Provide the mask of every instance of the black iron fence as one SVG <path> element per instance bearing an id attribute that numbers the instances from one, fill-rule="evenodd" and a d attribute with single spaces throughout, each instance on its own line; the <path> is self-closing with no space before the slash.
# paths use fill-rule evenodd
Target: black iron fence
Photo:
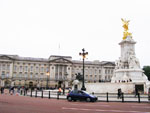
<path id="1" fill-rule="evenodd" d="M 139 94 L 141 93 L 135 94 L 121 93 L 119 96 L 118 93 L 110 93 L 106 92 L 108 93 L 91 93 L 94 95 L 98 97 L 98 102 L 136 102 L 141 103 L 145 102 L 147 103 L 149 102 L 150 104 L 150 95 L 146 94 Z M 66 97 L 68 93 L 67 92 L 61 93 L 63 92 L 59 92 L 56 90 L 31 90 L 33 89 L 26 91 L 21 91 L 20 94 L 21 95 L 33 97 L 37 98 L 38 97 L 43 98 L 47 98 L 51 99 L 49 98 L 62 99 L 66 99 Z"/>

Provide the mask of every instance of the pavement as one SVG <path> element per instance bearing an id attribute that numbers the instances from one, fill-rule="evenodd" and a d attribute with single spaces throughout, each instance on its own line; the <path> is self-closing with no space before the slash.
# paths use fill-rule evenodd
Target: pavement
<path id="1" fill-rule="evenodd" d="M 0 94 L 0 113 L 150 113 L 150 103 L 131 103 L 125 102 L 127 103 L 117 102 L 78 102 L 80 101 L 74 102 L 69 102 L 65 99 L 58 99 L 38 98 L 28 96 L 24 96 L 4 94 Z"/>

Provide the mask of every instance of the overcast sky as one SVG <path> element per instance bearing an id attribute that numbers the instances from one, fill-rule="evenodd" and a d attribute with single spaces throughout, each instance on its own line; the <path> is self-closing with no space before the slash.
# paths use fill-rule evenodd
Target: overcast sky
<path id="1" fill-rule="evenodd" d="M 133 38 L 137 43 L 135 46 L 136 57 L 140 59 L 141 66 L 146 65 L 150 65 L 150 4 L 150 0 L 0 0 L 0 54 L 16 54 L 20 56 L 26 57 L 30 57 L 47 58 L 51 55 L 57 55 L 72 56 L 73 60 L 80 60 L 79 52 L 81 52 L 82 48 L 89 52 L 88 58 L 87 60 L 91 61 L 95 60 L 104 61 L 113 61 L 117 60 L 120 56 L 120 46 L 117 44 L 122 41 L 123 34 L 123 30 L 121 18 L 125 18 L 130 21 L 129 27 L 129 31 L 133 33 Z"/>

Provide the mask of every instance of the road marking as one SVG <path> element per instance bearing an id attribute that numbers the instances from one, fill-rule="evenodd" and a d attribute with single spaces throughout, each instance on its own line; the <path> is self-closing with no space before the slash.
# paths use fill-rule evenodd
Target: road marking
<path id="1" fill-rule="evenodd" d="M 143 104 L 139 103 L 140 104 L 132 103 L 128 103 L 125 105 L 131 105 L 140 106 L 144 106 L 149 104 L 141 103 Z"/>
<path id="2" fill-rule="evenodd" d="M 131 111 L 117 110 L 108 110 L 96 109 L 92 109 L 78 108 L 72 108 L 62 107 L 62 109 L 67 110 L 72 110 L 85 111 L 96 111 L 100 112 L 98 111 L 105 112 L 119 112 L 130 113 L 128 112 L 133 113 L 150 113 L 150 112 L 136 111 Z"/>
<path id="3" fill-rule="evenodd" d="M 110 105 L 101 105 L 89 104 L 82 104 L 83 107 L 84 106 L 101 106 L 106 107 L 110 107 Z M 70 104 L 72 105 L 76 105 L 80 106 L 81 104 Z"/>
<path id="4" fill-rule="evenodd" d="M 143 109 L 147 108 L 145 109 L 150 109 L 150 107 L 140 106 L 130 106 L 133 108 L 145 108 Z"/>

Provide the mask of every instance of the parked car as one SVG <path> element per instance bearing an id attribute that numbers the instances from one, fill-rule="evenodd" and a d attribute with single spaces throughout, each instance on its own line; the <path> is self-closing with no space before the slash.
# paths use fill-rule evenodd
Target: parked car
<path id="1" fill-rule="evenodd" d="M 69 94 L 68 92 L 67 99 L 69 101 L 73 101 L 71 100 L 76 101 L 77 100 L 91 102 L 92 101 L 93 102 L 97 101 L 97 97 L 88 93 L 88 92 L 80 90 L 75 90 L 71 91 Z"/>

